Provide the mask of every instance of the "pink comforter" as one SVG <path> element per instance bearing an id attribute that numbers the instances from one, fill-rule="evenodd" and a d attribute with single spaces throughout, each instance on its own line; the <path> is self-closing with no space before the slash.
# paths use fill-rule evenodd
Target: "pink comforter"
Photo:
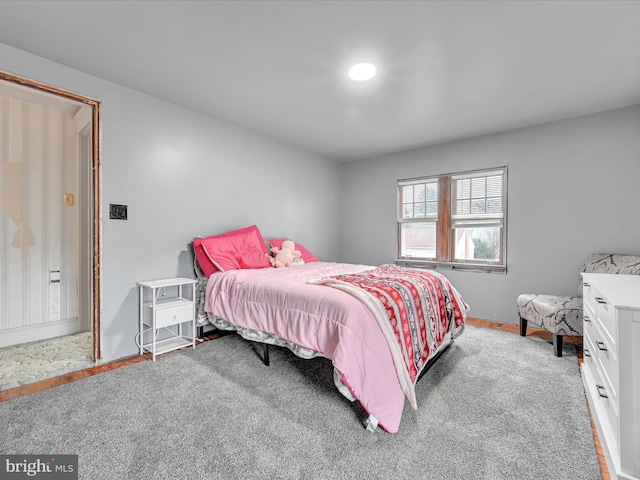
<path id="1" fill-rule="evenodd" d="M 375 317 L 363 302 L 343 291 L 325 286 L 306 283 L 324 277 L 373 269 L 374 267 L 362 265 L 315 262 L 288 268 L 273 268 L 242 270 L 215 273 L 208 279 L 205 306 L 205 311 L 221 317 L 229 323 L 250 329 L 273 333 L 293 343 L 320 353 L 329 359 L 341 374 L 345 384 L 366 410 L 378 420 L 380 426 L 390 433 L 398 432 L 405 399 L 387 341 Z"/>

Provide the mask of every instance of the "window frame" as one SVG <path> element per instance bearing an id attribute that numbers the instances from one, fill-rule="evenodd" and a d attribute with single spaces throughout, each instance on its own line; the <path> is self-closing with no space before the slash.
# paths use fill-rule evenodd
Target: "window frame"
<path id="1" fill-rule="evenodd" d="M 508 170 L 506 165 L 498 167 L 403 179 L 397 181 L 397 221 L 396 264 L 415 267 L 436 268 L 497 273 L 507 273 L 507 204 L 508 194 L 507 190 Z M 489 177 L 492 173 L 501 174 L 502 178 L 501 190 L 502 214 L 477 214 L 473 223 L 474 215 L 469 214 L 466 219 L 454 218 L 454 207 L 452 198 L 453 182 L 462 178 Z M 463 225 L 466 221 L 469 228 L 479 224 L 499 227 L 500 235 L 499 243 L 500 247 L 498 260 L 467 260 L 455 258 L 455 225 Z M 403 188 L 410 185 L 434 183 L 438 182 L 437 215 L 435 219 L 425 217 L 409 218 L 404 218 L 403 214 L 405 205 L 417 202 L 403 202 Z M 424 223 L 435 222 L 436 228 L 436 241 L 434 257 L 411 257 L 402 255 L 403 225 L 413 223 Z"/>

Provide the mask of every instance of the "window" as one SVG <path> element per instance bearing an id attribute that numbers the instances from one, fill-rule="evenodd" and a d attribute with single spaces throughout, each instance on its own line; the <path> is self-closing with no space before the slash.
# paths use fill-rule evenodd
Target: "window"
<path id="1" fill-rule="evenodd" d="M 506 271 L 506 166 L 495 169 L 451 174 L 398 181 L 398 263 L 449 265 L 455 268 L 480 269 L 490 271 Z"/>

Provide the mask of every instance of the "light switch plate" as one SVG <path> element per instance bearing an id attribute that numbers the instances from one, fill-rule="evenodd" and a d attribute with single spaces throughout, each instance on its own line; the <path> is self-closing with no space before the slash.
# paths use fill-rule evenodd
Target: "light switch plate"
<path id="1" fill-rule="evenodd" d="M 127 205 L 123 205 L 109 204 L 109 219 L 127 220 Z"/>

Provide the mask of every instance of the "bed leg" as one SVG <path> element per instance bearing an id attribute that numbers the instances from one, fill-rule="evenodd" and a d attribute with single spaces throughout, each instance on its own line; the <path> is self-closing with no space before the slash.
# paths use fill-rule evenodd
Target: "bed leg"
<path id="1" fill-rule="evenodd" d="M 262 344 L 262 355 L 259 353 L 255 343 L 251 342 L 251 346 L 254 351 L 260 359 L 265 366 L 269 366 L 270 362 L 269 355 L 269 344 L 263 343 Z"/>

